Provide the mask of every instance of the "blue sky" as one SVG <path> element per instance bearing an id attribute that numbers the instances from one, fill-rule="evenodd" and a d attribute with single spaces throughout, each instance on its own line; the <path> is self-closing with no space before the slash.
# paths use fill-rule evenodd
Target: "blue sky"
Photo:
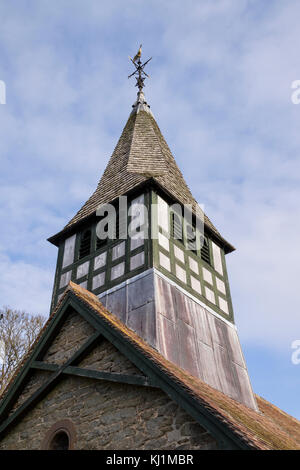
<path id="1" fill-rule="evenodd" d="M 300 338 L 299 292 L 300 168 L 300 107 L 291 103 L 291 82 L 300 78 L 299 27 L 300 3 L 289 1 L 198 0 L 138 1 L 134 0 L 106 2 L 99 0 L 9 1 L 0 2 L 0 79 L 5 81 L 7 89 L 7 105 L 0 105 L 0 224 L 0 304 L 37 313 L 48 313 L 56 260 L 56 249 L 45 240 L 61 229 L 94 190 L 124 126 L 135 98 L 134 81 L 126 80 L 131 68 L 128 59 L 142 41 L 145 57 L 154 56 L 148 68 L 151 78 L 146 84 L 145 94 L 160 127 L 195 197 L 221 232 L 237 249 L 227 260 L 237 325 L 255 391 L 300 419 L 299 389 L 300 385 L 300 367 L 291 363 L 291 342 Z"/>

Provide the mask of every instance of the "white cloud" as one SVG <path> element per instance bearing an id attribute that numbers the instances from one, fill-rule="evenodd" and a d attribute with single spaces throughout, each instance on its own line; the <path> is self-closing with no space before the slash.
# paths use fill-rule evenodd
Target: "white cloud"
<path id="1" fill-rule="evenodd" d="M 1 305 L 7 305 L 13 308 L 28 312 L 32 314 L 38 314 L 49 315 L 50 302 L 51 298 L 51 292 L 49 288 L 53 282 L 53 272 L 48 268 L 43 269 L 31 264 L 20 261 L 15 262 L 5 256 L 0 254 L 0 266 L 1 278 L 0 293 Z"/>

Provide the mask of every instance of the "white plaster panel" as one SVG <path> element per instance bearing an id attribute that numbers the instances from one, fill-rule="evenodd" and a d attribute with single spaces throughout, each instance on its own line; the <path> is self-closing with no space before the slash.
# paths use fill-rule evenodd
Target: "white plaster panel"
<path id="1" fill-rule="evenodd" d="M 192 276 L 190 276 L 191 280 L 191 285 L 192 289 L 196 291 L 197 293 L 201 294 L 201 285 L 199 280 Z"/>
<path id="2" fill-rule="evenodd" d="M 199 268 L 198 264 L 193 258 L 189 257 L 189 265 L 191 270 L 197 274 L 199 274 Z"/>
<path id="3" fill-rule="evenodd" d="M 83 288 L 87 289 L 87 281 L 85 281 L 81 283 L 78 285 Z"/>
<path id="4" fill-rule="evenodd" d="M 129 212 L 130 217 L 130 221 L 128 229 L 128 233 L 131 238 L 133 238 L 139 233 L 138 229 L 144 225 L 146 221 L 146 212 L 147 210 L 145 206 L 144 199 L 144 194 L 141 194 L 141 195 L 132 201 Z"/>
<path id="5" fill-rule="evenodd" d="M 159 261 L 160 265 L 169 271 L 171 270 L 170 259 L 165 255 L 161 252 L 159 252 Z"/>
<path id="6" fill-rule="evenodd" d="M 186 283 L 186 273 L 184 269 L 182 268 L 177 264 L 175 265 L 176 275 L 182 282 Z"/>
<path id="7" fill-rule="evenodd" d="M 207 287 L 205 287 L 205 295 L 206 297 L 210 302 L 214 303 L 216 302 L 215 297 L 215 295 L 213 291 Z"/>
<path id="8" fill-rule="evenodd" d="M 226 294 L 226 290 L 225 283 L 217 277 L 216 276 L 216 281 L 217 289 L 224 294 Z"/>
<path id="9" fill-rule="evenodd" d="M 143 245 L 144 244 L 144 240 L 145 236 L 144 235 L 144 231 L 142 231 L 135 234 L 131 237 L 130 243 L 130 247 L 132 251 L 133 250 Z"/>
<path id="10" fill-rule="evenodd" d="M 116 265 L 111 268 L 111 280 L 113 280 L 123 275 L 125 270 L 125 262 L 123 262 Z"/>
<path id="11" fill-rule="evenodd" d="M 214 263 L 214 267 L 216 271 L 223 275 L 223 273 L 222 260 L 220 247 L 218 246 L 213 242 L 212 243 L 213 259 Z"/>
<path id="12" fill-rule="evenodd" d="M 158 208 L 158 225 L 162 228 L 168 233 L 169 233 L 169 207 L 166 201 L 164 201 L 159 195 L 157 199 L 158 204 L 156 205 L 158 205 L 157 210 Z"/>
<path id="13" fill-rule="evenodd" d="M 228 305 L 227 301 L 222 298 L 219 295 L 219 305 L 221 310 L 223 311 L 227 314 L 229 314 Z"/>
<path id="14" fill-rule="evenodd" d="M 124 256 L 125 252 L 125 241 L 122 242 L 112 248 L 112 259 L 113 261 L 117 259 L 122 256 Z"/>
<path id="15" fill-rule="evenodd" d="M 72 271 L 71 270 L 61 275 L 60 281 L 60 285 L 59 287 L 61 288 L 67 285 L 71 279 L 71 275 Z"/>
<path id="16" fill-rule="evenodd" d="M 103 272 L 93 277 L 93 279 L 92 286 L 93 290 L 104 285 L 105 281 L 105 272 Z"/>
<path id="17" fill-rule="evenodd" d="M 212 275 L 206 268 L 202 268 L 203 270 L 203 277 L 205 281 L 211 284 L 213 284 L 213 280 Z"/>
<path id="18" fill-rule="evenodd" d="M 131 205 L 131 209 L 130 211 L 132 220 L 134 217 L 134 221 L 135 222 L 131 221 L 131 225 L 133 222 L 132 228 L 134 227 L 138 227 L 144 224 L 145 222 L 145 209 L 144 194 L 142 194 L 136 198 L 132 200 Z"/>
<path id="19" fill-rule="evenodd" d="M 75 248 L 76 234 L 74 234 L 74 235 L 66 239 L 65 242 L 64 250 L 63 261 L 62 266 L 63 268 L 73 263 L 74 259 L 74 252 Z"/>
<path id="20" fill-rule="evenodd" d="M 174 254 L 177 259 L 183 263 L 184 263 L 185 259 L 184 261 L 184 251 L 175 245 L 174 246 Z"/>
<path id="21" fill-rule="evenodd" d="M 161 246 L 166 250 L 169 251 L 169 239 L 163 235 L 163 234 L 159 232 L 158 235 L 158 241 Z"/>
<path id="22" fill-rule="evenodd" d="M 130 270 L 136 269 L 144 264 L 144 252 L 140 252 L 142 253 L 138 253 L 130 258 Z"/>
<path id="23" fill-rule="evenodd" d="M 107 252 L 104 252 L 99 255 L 95 257 L 94 264 L 94 270 L 96 270 L 101 268 L 105 266 L 107 257 Z"/>
<path id="24" fill-rule="evenodd" d="M 84 276 L 88 273 L 89 269 L 89 261 L 86 262 L 82 264 L 77 267 L 77 276 L 75 277 L 79 278 Z"/>

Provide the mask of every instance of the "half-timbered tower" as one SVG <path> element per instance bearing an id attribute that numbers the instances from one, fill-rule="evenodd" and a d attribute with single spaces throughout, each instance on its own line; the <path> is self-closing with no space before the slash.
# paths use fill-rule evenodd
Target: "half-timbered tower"
<path id="1" fill-rule="evenodd" d="M 200 378 L 210 385 L 252 408 L 257 409 L 236 329 L 227 273 L 225 256 L 234 249 L 222 236 L 207 216 L 203 215 L 185 181 L 145 99 L 144 94 L 140 91 L 121 136 L 94 193 L 67 225 L 57 234 L 49 239 L 59 248 L 53 295 L 52 309 L 56 306 L 70 280 L 96 294 L 105 306 L 168 359 L 193 375 Z M 97 238 L 97 227 L 102 218 L 97 215 L 97 209 L 110 202 L 116 210 L 115 232 L 112 237 L 104 239 Z M 200 231 L 195 230 L 197 208 Z M 130 236 L 129 228 L 133 225 L 139 228 Z M 187 213 L 190 207 L 192 215 L 185 217 L 184 208 Z"/>

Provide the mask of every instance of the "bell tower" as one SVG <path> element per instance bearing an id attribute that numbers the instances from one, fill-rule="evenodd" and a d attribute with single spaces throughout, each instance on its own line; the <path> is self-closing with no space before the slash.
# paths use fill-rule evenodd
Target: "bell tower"
<path id="1" fill-rule="evenodd" d="M 141 63 L 141 49 L 132 61 L 135 71 L 130 75 L 136 77 L 138 89 L 137 98 L 120 138 L 94 193 L 64 228 L 48 240 L 59 248 L 51 309 L 55 307 L 70 280 L 93 292 L 112 314 L 116 315 L 131 329 L 174 364 L 234 399 L 257 411 L 256 403 L 236 330 L 225 258 L 234 248 L 219 232 L 194 199 L 156 122 L 143 93 L 144 81 L 147 75 L 143 68 L 151 60 Z M 107 237 L 98 237 L 101 231 L 107 233 Z M 108 206 L 114 215 L 111 219 Z"/>

